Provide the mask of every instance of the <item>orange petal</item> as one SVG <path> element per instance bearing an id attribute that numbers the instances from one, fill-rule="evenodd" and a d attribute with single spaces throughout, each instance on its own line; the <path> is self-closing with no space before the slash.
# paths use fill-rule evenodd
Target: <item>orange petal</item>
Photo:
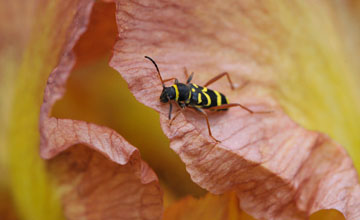
<path id="1" fill-rule="evenodd" d="M 187 197 L 181 200 L 167 208 L 164 213 L 164 220 L 196 220 L 201 219 L 224 220 L 234 220 L 239 219 L 246 220 L 246 219 L 250 220 L 254 219 L 239 209 L 238 204 L 239 202 L 237 198 L 235 193 L 226 193 L 220 196 L 214 195 L 208 193 L 204 198 L 196 199 L 192 197 Z"/>
<path id="2" fill-rule="evenodd" d="M 100 58 L 108 57 L 116 40 L 117 32 L 115 18 L 115 3 L 104 3 L 104 1 L 97 1 L 94 5 L 90 18 L 90 22 L 86 31 L 81 37 L 79 41 L 75 44 L 74 50 L 77 58 L 76 63 L 75 69 L 90 63 L 96 61 Z"/>
<path id="3" fill-rule="evenodd" d="M 232 190 L 236 191 L 240 201 L 240 207 L 257 218 L 274 219 L 302 219 L 321 209 L 336 209 L 342 212 L 348 220 L 360 217 L 360 188 L 357 175 L 352 162 L 343 148 L 323 134 L 305 129 L 296 124 L 284 113 L 277 100 L 270 95 L 268 88 L 272 86 L 270 77 L 277 77 L 267 59 L 272 59 L 267 50 L 274 44 L 281 44 L 281 37 L 274 41 L 261 39 L 261 35 L 256 35 L 257 31 L 265 29 L 269 35 L 281 36 L 281 25 L 273 32 L 269 31 L 272 27 L 266 16 L 272 8 L 267 8 L 259 3 L 231 1 L 226 4 L 210 2 L 183 1 L 175 3 L 163 2 L 127 2 L 117 1 L 117 19 L 120 38 L 114 49 L 114 55 L 110 63 L 125 79 L 136 98 L 143 103 L 161 112 L 161 123 L 164 131 L 171 141 L 171 147 L 183 160 L 194 182 L 213 193 L 219 194 Z M 238 85 L 247 85 L 232 92 L 225 81 L 209 86 L 228 94 L 231 102 L 240 103 L 256 111 L 272 110 L 271 114 L 250 114 L 239 108 L 234 108 L 225 113 L 214 113 L 209 116 L 213 135 L 222 142 L 218 145 L 209 137 L 205 120 L 201 115 L 185 111 L 169 126 L 167 116 L 169 106 L 159 103 L 159 96 L 162 90 L 161 83 L 153 65 L 143 58 L 144 54 L 150 56 L 158 63 L 163 79 L 176 77 L 185 82 L 183 67 L 195 72 L 194 83 L 203 84 L 217 73 L 228 71 Z"/>
<path id="4" fill-rule="evenodd" d="M 63 202 L 65 216 L 69 219 L 79 219 L 83 218 L 90 219 L 129 218 L 136 219 L 160 219 L 162 214 L 162 193 L 156 175 L 146 163 L 141 160 L 139 151 L 118 134 L 111 129 L 82 121 L 55 118 L 49 116 L 54 103 L 64 95 L 66 82 L 75 61 L 72 50 L 80 35 L 87 28 L 81 25 L 88 22 L 86 17 L 82 17 L 80 12 L 80 21 L 76 19 L 73 27 L 69 31 L 68 41 L 58 66 L 54 70 L 49 77 L 46 88 L 40 114 L 40 130 L 41 138 L 40 153 L 42 157 L 49 160 L 50 170 L 58 185 L 59 192 Z"/>
<path id="5" fill-rule="evenodd" d="M 10 194 L 9 191 L 4 190 L 3 186 L 1 184 L 0 187 L 0 215 L 2 220 L 15 220 L 19 219 L 13 202 L 14 202 L 13 199 Z"/>

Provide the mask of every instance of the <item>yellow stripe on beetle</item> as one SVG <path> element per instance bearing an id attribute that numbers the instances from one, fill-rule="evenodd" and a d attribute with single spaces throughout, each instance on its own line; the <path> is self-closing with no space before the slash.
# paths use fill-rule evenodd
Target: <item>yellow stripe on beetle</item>
<path id="1" fill-rule="evenodd" d="M 179 92 L 178 88 L 176 84 L 172 85 L 172 87 L 174 87 L 176 95 L 175 100 L 176 101 L 178 101 L 179 97 Z"/>
<path id="2" fill-rule="evenodd" d="M 190 91 L 189 90 L 189 95 L 186 101 L 184 102 L 186 103 L 190 103 L 191 99 L 192 92 Z"/>
<path id="3" fill-rule="evenodd" d="M 196 104 L 200 104 L 202 102 L 201 93 L 198 93 L 198 103 Z"/>
<path id="4" fill-rule="evenodd" d="M 216 93 L 217 101 L 217 106 L 220 106 L 222 104 L 221 101 L 221 95 L 219 94 L 220 93 L 214 90 L 215 95 Z"/>
<path id="5" fill-rule="evenodd" d="M 209 95 L 207 93 L 207 89 L 205 86 L 202 90 L 202 92 L 205 96 L 207 99 L 207 104 L 204 106 L 210 106 L 211 104 L 211 99 Z"/>

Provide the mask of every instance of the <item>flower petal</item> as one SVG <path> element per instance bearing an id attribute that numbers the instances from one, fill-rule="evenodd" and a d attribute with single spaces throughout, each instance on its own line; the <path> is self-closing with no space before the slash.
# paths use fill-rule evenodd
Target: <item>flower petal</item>
<path id="1" fill-rule="evenodd" d="M 115 130 L 140 151 L 142 159 L 146 161 L 157 174 L 160 180 L 173 190 L 178 196 L 186 195 L 190 192 L 194 195 L 198 195 L 203 194 L 204 190 L 191 181 L 189 174 L 185 171 L 185 166 L 177 155 L 168 147 L 169 141 L 162 131 L 159 122 L 159 114 L 147 107 L 137 101 L 127 87 L 127 84 L 113 68 L 109 67 L 108 63 L 112 52 L 112 48 L 117 38 L 118 34 L 115 16 L 115 3 L 107 4 L 100 2 L 96 2 L 90 18 L 90 22 L 86 31 L 80 38 L 75 46 L 74 50 L 76 58 L 76 63 L 72 72 L 67 82 L 65 96 L 54 105 L 51 115 L 58 118 L 67 118 L 85 121 L 109 127 Z"/>
<path id="2" fill-rule="evenodd" d="M 6 8 L 1 8 L 6 11 L 5 15 L 15 13 L 4 20 L 8 26 L 23 34 L 19 40 L 15 34 L 9 38 L 14 49 L 5 51 L 15 52 L 14 54 L 10 53 L 10 59 L 15 59 L 10 62 L 5 61 L 5 68 L 8 68 L 12 80 L 4 83 L 11 83 L 6 86 L 11 91 L 5 94 L 10 99 L 6 114 L 8 125 L 7 137 L 8 141 L 6 146 L 9 152 L 8 156 L 12 195 L 19 217 L 23 219 L 31 218 L 39 220 L 48 219 L 63 219 L 62 211 L 50 178 L 46 170 L 45 162 L 38 156 L 39 140 L 38 123 L 41 103 L 46 80 L 52 68 L 56 66 L 61 52 L 63 52 L 64 43 L 69 30 L 83 30 L 86 26 L 87 17 L 91 10 L 92 2 L 86 0 L 72 1 L 65 4 L 61 1 L 34 1 L 11 1 Z M 17 19 L 11 19 L 14 15 Z M 9 23 L 15 21 L 15 24 Z"/>
<path id="3" fill-rule="evenodd" d="M 19 210 L 23 207 L 16 203 L 13 194 L 14 190 L 11 181 L 12 173 L 10 169 L 11 165 L 10 151 L 15 149 L 9 145 L 9 128 L 11 125 L 11 119 L 14 90 L 13 86 L 17 79 L 16 79 L 18 68 L 21 63 L 21 59 L 29 37 L 29 28 L 34 19 L 33 12 L 34 14 L 34 1 L 29 0 L 25 2 L 13 0 L 15 1 L 0 1 L 0 37 L 1 35 L 0 45 L 0 128 L 0 212 L 1 220 L 12 220 L 19 219 Z"/>
<path id="4" fill-rule="evenodd" d="M 164 214 L 164 220 L 194 220 L 201 219 L 224 220 L 233 220 L 237 219 L 248 220 L 252 220 L 253 218 L 240 210 L 238 206 L 238 200 L 235 193 L 227 193 L 223 195 L 219 196 L 213 195 L 209 193 L 203 198 L 195 199 L 189 196 L 183 199 L 174 204 L 168 208 L 166 210 Z"/>
<path id="5" fill-rule="evenodd" d="M 58 183 L 58 187 L 67 189 L 60 193 L 62 194 L 65 216 L 69 219 L 108 219 L 117 217 L 139 219 L 160 219 L 162 212 L 162 195 L 156 175 L 146 163 L 141 160 L 138 150 L 129 144 L 119 135 L 111 129 L 80 121 L 53 118 L 49 118 L 41 123 L 41 129 L 43 137 L 41 155 L 48 159 L 53 158 L 50 162 L 50 169 Z M 77 145 L 72 148 L 68 149 L 71 146 L 78 143 L 85 144 L 95 150 L 91 150 L 87 147 Z"/>
<path id="6" fill-rule="evenodd" d="M 194 182 L 213 193 L 217 194 L 235 190 L 239 196 L 241 208 L 257 218 L 276 219 L 302 219 L 321 209 L 336 209 L 342 212 L 348 220 L 360 217 L 360 188 L 356 171 L 345 150 L 324 134 L 306 130 L 294 122 L 283 112 L 278 100 L 271 95 L 271 89 L 276 91 L 278 72 L 284 70 L 275 65 L 282 62 L 276 59 L 276 53 L 286 39 L 286 34 L 291 31 L 301 23 L 298 19 L 298 13 L 313 17 L 311 7 L 299 1 L 297 7 L 288 5 L 284 2 L 274 3 L 264 3 L 230 1 L 225 4 L 221 1 L 215 2 L 206 2 L 182 1 L 177 3 L 164 1 L 158 2 L 139 1 L 133 2 L 117 1 L 117 19 L 120 38 L 115 47 L 111 65 L 123 76 L 136 98 L 143 103 L 161 112 L 161 122 L 164 132 L 171 140 L 171 147 L 183 160 Z M 203 116 L 185 111 L 178 116 L 171 126 L 167 123 L 168 105 L 160 104 L 161 83 L 153 65 L 143 58 L 144 54 L 150 56 L 158 63 L 163 79 L 176 77 L 185 82 L 183 67 L 195 72 L 194 83 L 203 84 L 217 73 L 230 72 L 233 79 L 238 85 L 246 85 L 231 92 L 225 80 L 210 86 L 229 95 L 231 102 L 240 103 L 256 111 L 272 110 L 272 114 L 250 114 L 240 109 L 231 109 L 226 113 L 214 113 L 209 116 L 213 135 L 223 142 L 217 145 L 209 136 Z M 317 8 L 327 7 L 326 3 L 320 3 Z M 297 44 L 289 42 L 292 47 Z"/>
<path id="7" fill-rule="evenodd" d="M 13 200 L 9 191 L 4 190 L 5 187 L 1 184 L 0 187 L 0 215 L 2 220 L 15 220 L 19 219 L 14 205 Z"/>
<path id="8" fill-rule="evenodd" d="M 41 107 L 40 118 L 40 130 L 41 138 L 40 153 L 42 157 L 49 160 L 49 169 L 58 186 L 64 209 L 66 219 L 100 219 L 121 218 L 144 219 L 160 219 L 162 214 L 162 193 L 156 175 L 146 163 L 141 160 L 139 151 L 118 134 L 111 129 L 82 121 L 50 117 L 51 109 L 55 102 L 63 96 L 67 79 L 74 65 L 75 60 L 72 50 L 75 44 L 86 27 L 88 17 L 83 17 L 80 12 L 79 19 L 74 19 L 74 25 L 69 30 L 69 34 L 59 64 L 50 75 L 45 90 L 44 101 Z"/>
<path id="9" fill-rule="evenodd" d="M 159 121 L 159 114 L 152 109 L 145 106 L 137 101 L 127 87 L 127 83 L 121 78 L 117 71 L 108 66 L 109 55 L 107 57 L 78 68 L 74 68 L 67 82 L 65 96 L 54 105 L 51 115 L 58 118 L 67 118 L 85 121 L 105 126 L 113 129 L 119 133 L 124 138 L 141 152 L 141 158 L 147 162 L 156 173 L 161 182 L 169 188 L 164 194 L 170 190 L 177 196 L 182 196 L 190 194 L 200 196 L 204 190 L 191 181 L 189 174 L 185 171 L 185 166 L 175 152 L 169 148 L 169 141 L 162 131 Z M 83 36 L 78 43 L 82 44 Z"/>

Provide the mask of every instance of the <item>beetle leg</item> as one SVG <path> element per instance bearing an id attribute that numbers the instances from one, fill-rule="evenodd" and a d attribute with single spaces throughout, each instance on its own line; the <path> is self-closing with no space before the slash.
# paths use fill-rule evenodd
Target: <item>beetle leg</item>
<path id="1" fill-rule="evenodd" d="M 188 78 L 186 84 L 189 84 L 191 81 L 193 77 L 194 73 L 192 72 L 190 76 Z"/>
<path id="2" fill-rule="evenodd" d="M 242 105 L 238 103 L 232 103 L 228 104 L 224 104 L 219 106 L 214 106 L 208 109 L 211 110 L 221 110 L 228 109 L 234 107 L 240 107 L 245 110 L 249 112 L 250 114 L 257 113 L 271 113 L 274 111 L 262 111 L 256 112 L 251 110 L 243 105 Z"/>
<path id="3" fill-rule="evenodd" d="M 169 121 L 171 118 L 172 108 L 172 104 L 173 103 L 169 102 L 170 105 L 169 110 Z"/>
<path id="4" fill-rule="evenodd" d="M 189 77 L 188 72 L 186 67 L 184 67 L 184 73 L 186 78 L 188 78 Z"/>
<path id="5" fill-rule="evenodd" d="M 221 78 L 221 77 L 226 76 L 227 76 L 227 78 L 230 84 L 231 89 L 234 90 L 235 88 L 231 80 L 230 76 L 228 72 L 224 72 L 220 74 L 211 79 L 206 83 L 205 83 L 204 87 L 206 87 L 211 84 L 215 82 Z"/>
<path id="6" fill-rule="evenodd" d="M 174 80 L 178 80 L 174 77 L 171 78 L 163 80 L 164 83 L 168 81 Z"/>
<path id="7" fill-rule="evenodd" d="M 218 140 L 214 137 L 213 137 L 210 126 L 207 114 L 203 109 L 195 107 L 191 107 L 193 108 L 199 112 L 205 117 L 208 129 L 209 136 L 216 142 L 219 143 L 222 142 Z"/>
<path id="8" fill-rule="evenodd" d="M 182 109 L 179 110 L 175 113 L 174 117 L 169 120 L 169 126 L 171 126 L 173 121 L 177 118 L 177 116 L 181 113 Z"/>
<path id="9" fill-rule="evenodd" d="M 194 73 L 192 72 L 189 77 L 187 69 L 188 68 L 184 67 L 184 73 L 187 80 L 186 84 L 190 83 L 193 77 Z"/>
<path id="10" fill-rule="evenodd" d="M 170 119 L 169 124 L 170 126 L 172 123 L 176 118 L 185 108 L 186 107 L 184 103 L 176 102 L 174 102 L 178 105 L 179 109 L 177 112 L 176 112 L 174 117 Z"/>

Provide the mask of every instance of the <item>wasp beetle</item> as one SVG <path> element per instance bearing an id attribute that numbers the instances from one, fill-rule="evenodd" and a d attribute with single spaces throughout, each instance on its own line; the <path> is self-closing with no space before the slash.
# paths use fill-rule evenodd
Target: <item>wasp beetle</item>
<path id="1" fill-rule="evenodd" d="M 180 82 L 175 78 L 171 78 L 163 80 L 156 62 L 151 58 L 147 56 L 144 57 L 148 59 L 154 64 L 160 78 L 163 88 L 162 92 L 160 96 L 160 101 L 163 103 L 168 103 L 168 101 L 170 105 L 169 112 L 169 116 L 170 124 L 176 118 L 177 114 L 171 120 L 172 106 L 172 101 L 176 103 L 182 109 L 188 107 L 195 110 L 200 113 L 205 117 L 207 124 L 209 136 L 216 142 L 221 142 L 212 135 L 210 126 L 207 114 L 203 109 L 219 111 L 223 111 L 227 110 L 232 107 L 240 107 L 252 114 L 255 113 L 267 113 L 265 112 L 255 112 L 244 106 L 240 104 L 236 103 L 230 103 L 224 94 L 214 90 L 208 89 L 207 86 L 213 83 L 222 77 L 226 75 L 232 89 L 235 89 L 229 75 L 227 72 L 222 73 L 209 80 L 204 86 L 200 86 L 191 82 L 193 76 L 193 72 L 189 77 L 185 68 L 185 74 L 187 78 L 186 84 Z M 165 82 L 169 81 L 174 80 L 174 84 L 169 87 L 165 87 Z"/>

